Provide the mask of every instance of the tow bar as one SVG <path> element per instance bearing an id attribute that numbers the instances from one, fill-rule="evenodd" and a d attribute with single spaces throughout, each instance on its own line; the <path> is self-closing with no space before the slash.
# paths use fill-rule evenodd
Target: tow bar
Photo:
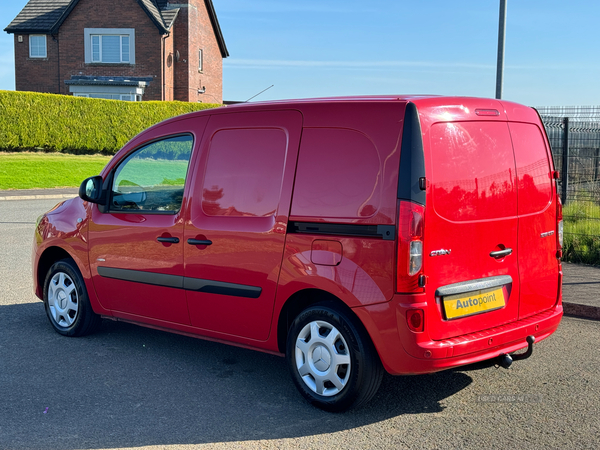
<path id="1" fill-rule="evenodd" d="M 533 335 L 529 335 L 526 339 L 528 346 L 527 350 L 521 354 L 515 354 L 511 355 L 509 354 L 502 354 L 498 357 L 500 366 L 506 369 L 510 367 L 513 361 L 523 360 L 528 358 L 532 355 L 533 349 L 533 345 L 535 341 L 535 337 Z"/>

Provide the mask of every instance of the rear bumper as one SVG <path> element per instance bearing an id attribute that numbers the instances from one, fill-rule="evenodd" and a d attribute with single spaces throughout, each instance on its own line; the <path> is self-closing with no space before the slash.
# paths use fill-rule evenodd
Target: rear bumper
<path id="1" fill-rule="evenodd" d="M 375 345 L 386 370 L 393 375 L 430 373 L 494 358 L 500 355 L 514 352 L 527 347 L 526 336 L 533 335 L 536 339 L 536 343 L 551 335 L 557 329 L 563 314 L 563 309 L 560 303 L 551 309 L 526 318 L 485 330 L 448 339 L 437 341 L 431 340 L 426 332 L 416 333 L 409 330 L 405 319 L 406 307 L 398 298 L 388 303 L 354 309 L 369 333 Z M 416 303 L 414 307 L 419 307 Z"/>

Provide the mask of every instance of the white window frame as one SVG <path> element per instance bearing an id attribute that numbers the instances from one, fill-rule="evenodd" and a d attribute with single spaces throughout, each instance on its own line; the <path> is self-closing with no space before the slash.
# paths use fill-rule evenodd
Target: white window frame
<path id="1" fill-rule="evenodd" d="M 85 62 L 87 64 L 135 64 L 135 29 L 131 28 L 84 28 L 84 40 Z M 101 50 L 102 42 L 102 36 L 120 36 L 120 62 L 101 62 L 102 54 Z M 100 61 L 93 60 L 92 41 L 92 36 L 100 36 Z M 129 61 L 122 61 L 122 37 L 129 37 Z"/>
<path id="2" fill-rule="evenodd" d="M 47 58 L 47 36 L 45 35 L 39 35 L 35 34 L 37 35 L 29 35 L 29 57 L 32 58 Z M 42 37 L 43 39 L 43 55 L 41 54 L 34 55 L 32 52 L 32 38 L 39 38 Z"/>
<path id="3" fill-rule="evenodd" d="M 199 55 L 199 61 L 198 68 L 198 72 L 203 72 L 203 49 L 199 49 L 198 53 Z"/>

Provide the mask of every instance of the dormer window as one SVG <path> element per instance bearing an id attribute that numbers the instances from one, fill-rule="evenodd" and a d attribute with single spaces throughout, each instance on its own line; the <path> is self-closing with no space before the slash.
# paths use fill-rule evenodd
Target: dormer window
<path id="1" fill-rule="evenodd" d="M 85 50 L 85 60 L 86 64 L 94 63 L 103 64 L 135 64 L 135 29 L 129 29 L 89 28 L 84 28 Z"/>

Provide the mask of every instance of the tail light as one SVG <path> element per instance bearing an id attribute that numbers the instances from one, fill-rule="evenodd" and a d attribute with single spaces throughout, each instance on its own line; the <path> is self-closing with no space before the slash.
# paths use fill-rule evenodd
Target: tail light
<path id="1" fill-rule="evenodd" d="M 398 250 L 397 273 L 397 292 L 415 292 L 422 291 L 422 287 L 419 286 L 419 277 L 422 273 L 423 253 L 424 213 L 424 207 L 415 203 L 404 201 L 400 201 L 399 209 L 398 232 Z"/>
<path id="2" fill-rule="evenodd" d="M 558 245 L 557 254 L 558 258 L 562 257 L 563 239 L 563 220 L 562 203 L 559 197 L 557 203 L 557 247 Z"/>

